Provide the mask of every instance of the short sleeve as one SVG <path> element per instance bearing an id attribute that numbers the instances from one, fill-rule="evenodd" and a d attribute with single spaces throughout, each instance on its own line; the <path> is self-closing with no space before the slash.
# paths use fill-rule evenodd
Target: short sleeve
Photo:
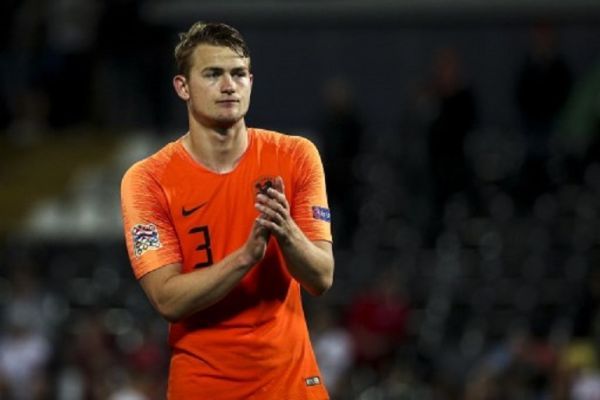
<path id="1" fill-rule="evenodd" d="M 182 256 L 176 233 L 169 214 L 168 204 L 163 191 L 158 181 L 152 174 L 150 168 L 142 163 L 137 163 L 128 170 L 123 178 L 121 186 L 121 207 L 126 244 L 134 274 L 138 280 L 148 273 L 163 266 L 174 263 L 182 262 Z"/>
<path id="2" fill-rule="evenodd" d="M 293 203 L 291 213 L 297 224 L 311 241 L 319 240 L 332 241 L 331 224 L 331 215 L 328 204 L 324 172 L 322 161 L 315 145 L 305 138 L 301 138 L 294 152 L 294 182 Z"/>

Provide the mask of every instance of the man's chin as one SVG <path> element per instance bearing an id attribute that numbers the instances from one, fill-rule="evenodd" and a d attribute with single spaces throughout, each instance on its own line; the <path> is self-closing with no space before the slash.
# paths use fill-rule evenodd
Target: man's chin
<path id="1" fill-rule="evenodd" d="M 230 128 L 234 126 L 240 122 L 244 117 L 244 115 L 238 116 L 240 115 L 233 117 L 223 117 L 217 118 L 214 120 L 215 126 L 220 127 L 218 128 L 225 129 Z"/>

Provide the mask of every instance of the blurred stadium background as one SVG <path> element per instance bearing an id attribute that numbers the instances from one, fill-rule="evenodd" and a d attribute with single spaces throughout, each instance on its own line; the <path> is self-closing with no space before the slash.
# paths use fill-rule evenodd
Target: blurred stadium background
<path id="1" fill-rule="evenodd" d="M 334 222 L 336 277 L 333 289 L 321 299 L 306 298 L 306 310 L 314 346 L 333 399 L 389 400 L 394 399 L 600 399 L 600 375 L 598 371 L 600 280 L 600 5 L 597 1 L 442 1 L 313 1 L 2 0 L 0 12 L 0 399 L 97 399 L 130 400 L 163 398 L 167 364 L 166 325 L 152 310 L 130 271 L 122 237 L 118 194 L 121 175 L 130 164 L 184 133 L 184 108 L 171 89 L 172 49 L 179 33 L 195 20 L 221 20 L 239 28 L 250 44 L 255 84 L 248 124 L 306 136 L 316 142 L 324 158 Z"/>

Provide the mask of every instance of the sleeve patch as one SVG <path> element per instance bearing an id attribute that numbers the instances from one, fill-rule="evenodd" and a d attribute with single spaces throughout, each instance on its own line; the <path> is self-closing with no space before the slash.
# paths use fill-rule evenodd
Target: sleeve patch
<path id="1" fill-rule="evenodd" d="M 132 237 L 135 256 L 139 257 L 148 250 L 153 250 L 161 248 L 161 244 L 157 228 L 154 224 L 137 224 L 131 229 Z"/>
<path id="2" fill-rule="evenodd" d="M 329 209 L 324 207 L 314 206 L 312 208 L 312 214 L 314 219 L 321 220 L 327 222 L 331 222 L 331 214 Z"/>

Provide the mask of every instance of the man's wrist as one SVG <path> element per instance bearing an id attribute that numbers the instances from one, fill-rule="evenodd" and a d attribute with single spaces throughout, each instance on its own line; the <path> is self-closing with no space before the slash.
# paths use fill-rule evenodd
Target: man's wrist
<path id="1" fill-rule="evenodd" d="M 298 226 L 294 224 L 288 236 L 282 237 L 279 243 L 281 247 L 287 249 L 291 249 L 298 248 L 300 244 L 306 238 L 303 233 Z"/>
<path id="2" fill-rule="evenodd" d="M 253 259 L 249 253 L 245 248 L 242 248 L 236 258 L 236 267 L 245 268 L 249 268 L 252 264 L 253 266 Z"/>
<path id="3" fill-rule="evenodd" d="M 245 244 L 239 251 L 236 257 L 236 266 L 247 269 L 251 267 L 260 261 L 260 258 L 255 256 L 249 248 Z"/>

